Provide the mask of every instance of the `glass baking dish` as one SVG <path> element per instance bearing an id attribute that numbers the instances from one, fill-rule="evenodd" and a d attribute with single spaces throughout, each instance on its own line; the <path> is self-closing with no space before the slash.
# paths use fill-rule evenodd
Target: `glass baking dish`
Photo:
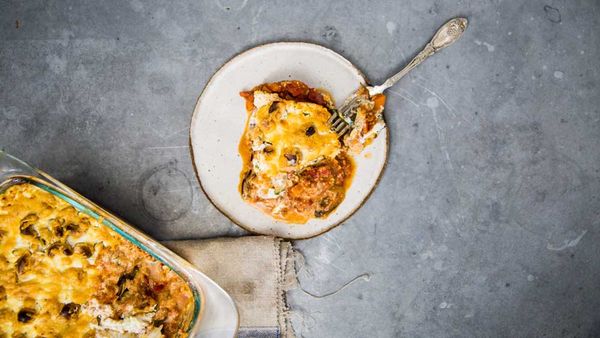
<path id="1" fill-rule="evenodd" d="M 0 193 L 4 192 L 10 186 L 22 183 L 30 183 L 47 191 L 62 199 L 80 211 L 94 218 L 120 235 L 170 268 L 186 281 L 192 291 L 194 299 L 194 308 L 188 331 L 190 337 L 199 336 L 201 319 L 204 311 L 205 301 L 202 286 L 203 282 L 198 277 L 203 274 L 189 263 L 165 247 L 141 232 L 82 196 L 42 171 L 33 168 L 22 161 L 0 150 Z"/>

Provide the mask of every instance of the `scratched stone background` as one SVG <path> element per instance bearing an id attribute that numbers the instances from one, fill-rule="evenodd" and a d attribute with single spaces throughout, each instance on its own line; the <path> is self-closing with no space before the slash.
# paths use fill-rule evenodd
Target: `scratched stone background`
<path id="1" fill-rule="evenodd" d="M 380 184 L 364 207 L 343 225 L 318 238 L 294 242 L 307 261 L 300 272 L 301 289 L 289 293 L 296 333 L 302 337 L 600 337 L 600 97 L 599 93 L 600 1 L 584 1 L 332 1 L 121 1 L 14 1 L 0 0 L 0 147 L 44 170 L 161 240 L 245 234 L 215 209 L 199 189 L 188 152 L 188 128 L 195 100 L 213 72 L 235 54 L 260 43 L 284 40 L 309 41 L 325 45 L 349 58 L 375 83 L 383 80 L 416 53 L 445 20 L 462 14 L 470 19 L 469 32 L 455 45 L 426 62 L 389 92 L 385 115 L 392 135 L 389 162 Z"/>

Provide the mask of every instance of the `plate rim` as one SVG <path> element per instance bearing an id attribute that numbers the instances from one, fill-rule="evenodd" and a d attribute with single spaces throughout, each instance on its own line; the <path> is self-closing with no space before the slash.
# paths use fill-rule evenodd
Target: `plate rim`
<path id="1" fill-rule="evenodd" d="M 222 71 L 224 67 L 230 64 L 233 60 L 242 55 L 265 47 L 293 45 L 306 46 L 319 49 L 325 52 L 333 54 L 338 57 L 351 68 L 356 71 L 361 78 L 364 84 L 370 84 L 364 73 L 344 56 L 329 48 L 312 42 L 296 41 L 279 41 L 263 43 L 236 53 L 225 62 L 212 74 L 200 93 L 195 102 L 190 123 L 188 141 L 192 164 L 195 176 L 203 193 L 209 201 L 216 209 L 233 223 L 251 234 L 258 235 L 268 235 L 285 239 L 296 240 L 301 240 L 313 238 L 323 234 L 342 224 L 355 214 L 358 210 L 362 208 L 379 184 L 387 167 L 390 148 L 390 134 L 388 126 L 384 116 L 386 139 L 383 165 L 377 178 L 369 191 L 361 201 L 348 215 L 337 222 L 321 229 L 318 233 L 308 236 L 292 236 L 274 235 L 273 233 L 259 232 L 252 229 L 238 221 L 217 205 L 206 191 L 200 178 L 196 164 L 196 158 L 194 154 L 193 141 L 193 126 L 197 116 L 197 108 L 205 92 L 216 76 Z"/>

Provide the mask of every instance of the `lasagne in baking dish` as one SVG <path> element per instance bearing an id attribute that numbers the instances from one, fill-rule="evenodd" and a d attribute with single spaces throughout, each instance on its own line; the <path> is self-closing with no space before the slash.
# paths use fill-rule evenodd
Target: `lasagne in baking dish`
<path id="1" fill-rule="evenodd" d="M 340 139 L 327 123 L 336 106 L 328 92 L 311 88 L 299 81 L 284 81 L 264 84 L 239 94 L 245 99 L 248 116 L 246 127 L 240 142 L 239 150 L 243 160 L 240 187 L 240 191 L 244 200 L 276 219 L 292 223 L 304 223 L 313 218 L 323 218 L 330 214 L 342 201 L 350 184 L 354 168 L 352 155 L 357 154 L 375 138 L 384 125 L 382 114 L 385 98 L 382 94 L 370 98 L 365 88 L 361 88 L 356 94 L 361 99 L 352 131 Z"/>
<path id="2" fill-rule="evenodd" d="M 194 309 L 193 295 L 189 286 L 180 276 L 139 248 L 93 218 L 76 210 L 72 205 L 35 185 L 24 183 L 12 186 L 0 195 L 0 337 L 185 337 Z"/>

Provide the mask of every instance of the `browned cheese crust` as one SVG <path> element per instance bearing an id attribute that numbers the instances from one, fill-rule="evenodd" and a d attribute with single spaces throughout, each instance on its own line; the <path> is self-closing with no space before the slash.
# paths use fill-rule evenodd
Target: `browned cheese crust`
<path id="1" fill-rule="evenodd" d="M 192 292 L 186 281 L 169 268 L 94 218 L 79 211 L 62 199 L 32 184 L 18 184 L 10 187 L 0 195 L 0 336 L 29 337 L 185 337 L 194 309 L 194 300 Z"/>

